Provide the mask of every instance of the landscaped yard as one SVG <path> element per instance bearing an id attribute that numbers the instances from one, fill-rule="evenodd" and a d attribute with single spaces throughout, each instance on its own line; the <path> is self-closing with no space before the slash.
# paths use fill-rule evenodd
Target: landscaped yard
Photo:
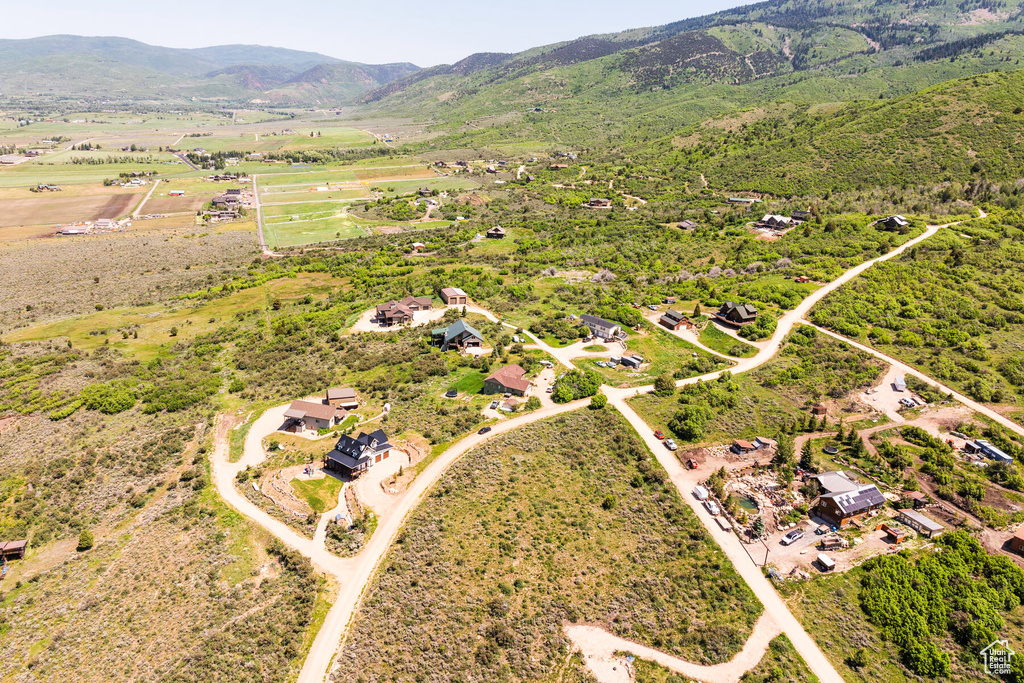
<path id="1" fill-rule="evenodd" d="M 294 478 L 290 483 L 298 497 L 306 501 L 315 512 L 323 513 L 336 507 L 338 503 L 338 496 L 342 488 L 343 484 L 340 480 L 328 475 L 321 479 L 302 481 Z"/>

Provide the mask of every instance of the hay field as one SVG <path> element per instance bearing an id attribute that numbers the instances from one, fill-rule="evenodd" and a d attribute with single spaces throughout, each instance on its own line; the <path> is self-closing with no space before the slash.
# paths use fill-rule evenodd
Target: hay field
<path id="1" fill-rule="evenodd" d="M 53 225 L 79 221 L 94 221 L 99 218 L 116 218 L 126 214 L 144 197 L 144 191 L 123 192 L 86 196 L 60 196 L 60 193 L 44 194 L 38 197 L 21 199 L 9 199 L 0 201 L 0 228 L 20 226 Z"/>

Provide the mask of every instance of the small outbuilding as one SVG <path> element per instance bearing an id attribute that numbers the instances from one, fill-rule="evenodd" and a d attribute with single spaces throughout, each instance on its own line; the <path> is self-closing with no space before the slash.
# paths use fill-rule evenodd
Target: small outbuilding
<path id="1" fill-rule="evenodd" d="M 901 509 L 899 511 L 896 520 L 908 526 L 927 538 L 931 538 L 940 534 L 944 531 L 943 525 L 912 509 Z"/>

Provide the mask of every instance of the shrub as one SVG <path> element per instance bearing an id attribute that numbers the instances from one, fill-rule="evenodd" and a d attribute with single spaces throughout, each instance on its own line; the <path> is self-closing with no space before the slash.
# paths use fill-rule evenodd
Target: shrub
<path id="1" fill-rule="evenodd" d="M 87 528 L 83 528 L 80 533 L 76 550 L 82 552 L 91 549 L 94 545 L 94 539 L 92 533 Z"/>

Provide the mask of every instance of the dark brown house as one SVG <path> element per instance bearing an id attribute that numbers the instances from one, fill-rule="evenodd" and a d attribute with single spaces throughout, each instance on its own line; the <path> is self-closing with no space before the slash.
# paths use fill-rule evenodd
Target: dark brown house
<path id="1" fill-rule="evenodd" d="M 841 528 L 861 519 L 874 510 L 880 509 L 885 503 L 885 498 L 874 484 L 860 485 L 848 491 L 838 491 L 821 494 L 812 508 L 812 512 L 833 526 Z"/>

